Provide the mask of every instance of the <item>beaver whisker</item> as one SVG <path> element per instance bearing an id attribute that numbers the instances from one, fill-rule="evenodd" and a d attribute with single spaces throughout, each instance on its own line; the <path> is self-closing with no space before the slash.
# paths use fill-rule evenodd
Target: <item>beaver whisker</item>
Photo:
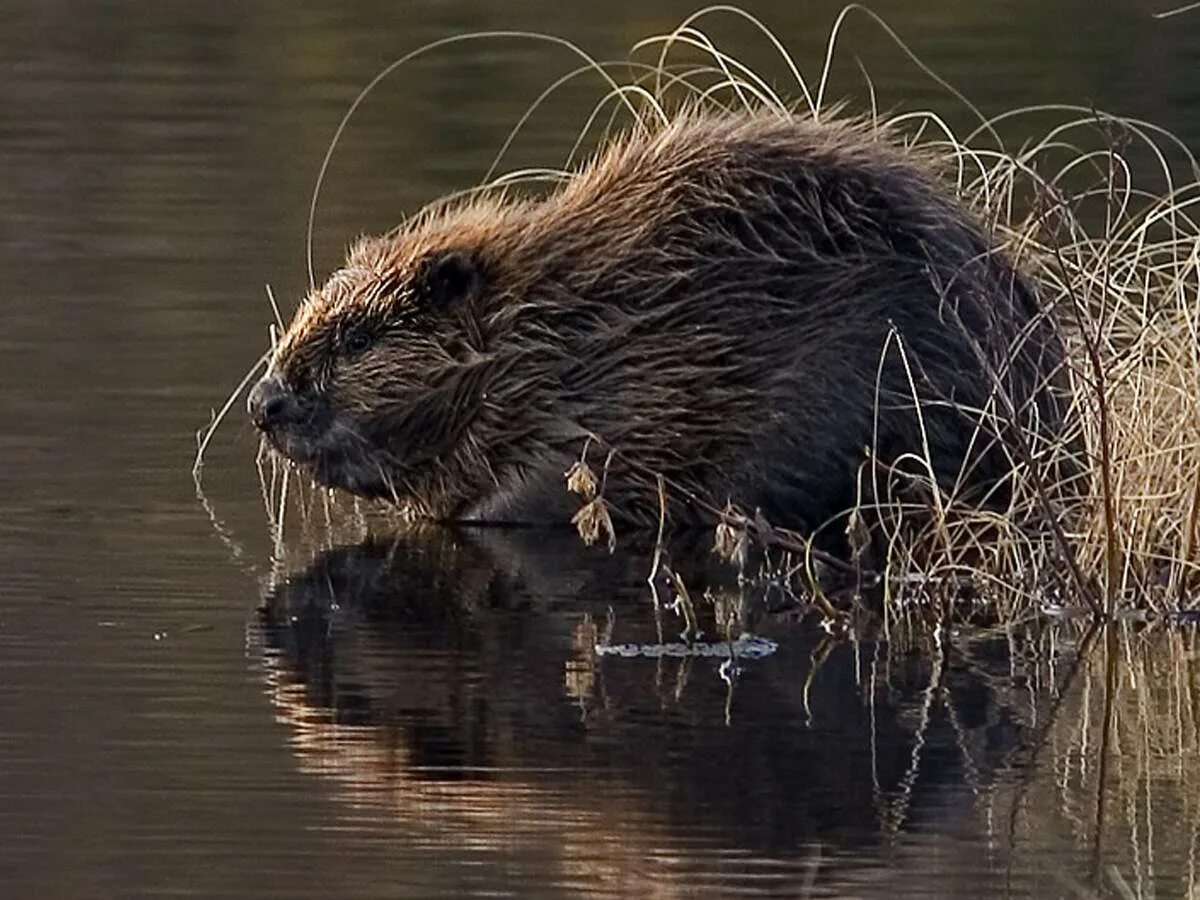
<path id="1" fill-rule="evenodd" d="M 285 329 L 285 324 L 281 314 L 272 289 L 269 283 L 264 286 L 274 319 L 274 323 L 278 330 L 278 334 L 282 334 Z M 273 349 L 276 342 L 276 333 L 272 332 L 272 339 L 271 343 Z"/>
<path id="2" fill-rule="evenodd" d="M 268 350 L 251 366 L 229 395 L 218 411 L 214 413 L 209 425 L 197 432 L 197 450 L 192 469 L 193 478 L 199 488 L 205 454 L 217 429 L 240 396 L 248 387 L 258 373 L 270 360 L 272 351 Z"/>
<path id="3" fill-rule="evenodd" d="M 380 479 L 384 486 L 388 488 L 390 496 L 396 505 L 400 505 L 401 501 L 393 481 L 384 469 L 381 462 L 377 461 L 375 463 Z"/>

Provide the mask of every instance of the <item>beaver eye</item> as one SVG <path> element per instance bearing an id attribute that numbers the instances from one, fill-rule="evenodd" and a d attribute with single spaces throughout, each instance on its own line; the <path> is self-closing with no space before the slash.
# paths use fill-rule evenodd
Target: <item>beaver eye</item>
<path id="1" fill-rule="evenodd" d="M 360 354 L 366 351 L 371 345 L 373 341 L 372 335 L 365 330 L 359 329 L 349 333 L 344 340 L 344 347 L 347 353 L 354 355 Z"/>

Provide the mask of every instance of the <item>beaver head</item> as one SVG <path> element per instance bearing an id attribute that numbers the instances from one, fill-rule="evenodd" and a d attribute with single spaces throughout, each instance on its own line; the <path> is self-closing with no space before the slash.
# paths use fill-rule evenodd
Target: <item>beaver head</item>
<path id="1" fill-rule="evenodd" d="M 1055 429 L 1060 418 L 1040 392 L 1062 354 L 1027 282 L 974 219 L 911 152 L 863 124 L 790 120 L 772 116 L 684 116 L 657 131 L 638 131 L 612 146 L 540 200 L 493 196 L 436 205 L 386 237 L 361 240 L 338 271 L 304 300 L 249 401 L 251 417 L 276 448 L 324 483 L 369 497 L 391 499 L 419 516 L 497 521 L 565 520 L 574 512 L 562 476 L 591 436 L 620 451 L 606 460 L 605 494 L 615 514 L 653 523 L 659 517 L 654 475 L 661 472 L 670 493 L 708 514 L 732 500 L 782 523 L 815 526 L 853 500 L 853 475 L 870 445 L 878 457 L 928 456 L 936 477 L 952 486 L 964 471 L 985 482 L 1012 471 L 1005 453 L 966 467 L 967 449 L 991 446 L 978 437 L 980 410 L 993 409 L 996 380 L 980 367 L 995 366 L 1016 408 L 1040 407 L 1039 427 Z"/>
<path id="2" fill-rule="evenodd" d="M 253 388 L 248 404 L 253 421 L 280 452 L 308 469 L 319 482 L 364 496 L 407 502 L 420 514 L 446 518 L 473 488 L 465 470 L 486 466 L 486 455 L 473 441 L 471 427 L 489 399 L 487 389 L 497 370 L 497 356 L 490 351 L 500 325 L 497 265 L 490 260 L 501 248 L 496 228 L 505 210 L 500 206 L 481 202 L 471 209 L 457 208 L 452 216 L 427 216 L 396 236 L 362 239 L 351 249 L 345 265 L 306 298 L 276 348 L 268 375 Z"/>
<path id="3" fill-rule="evenodd" d="M 642 155 L 644 148 L 631 141 L 614 147 L 557 191 L 536 201 L 495 194 L 433 205 L 388 235 L 361 239 L 350 251 L 344 266 L 304 299 L 273 353 L 268 375 L 253 388 L 248 403 L 251 418 L 273 446 L 324 484 L 367 497 L 398 502 L 406 512 L 433 518 L 499 521 L 564 521 L 573 511 L 562 475 L 591 433 L 617 438 L 629 427 L 669 435 L 672 412 L 640 369 L 652 359 L 629 353 L 626 303 L 669 292 L 687 261 L 645 239 L 661 219 L 673 176 Z"/>

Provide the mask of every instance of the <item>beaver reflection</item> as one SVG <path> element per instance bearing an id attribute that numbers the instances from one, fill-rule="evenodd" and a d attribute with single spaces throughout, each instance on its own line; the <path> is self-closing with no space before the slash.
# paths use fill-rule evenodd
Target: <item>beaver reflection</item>
<path id="1" fill-rule="evenodd" d="M 813 672 L 820 631 L 765 616 L 754 628 L 780 642 L 776 655 L 744 665 L 726 725 L 727 687 L 716 674 L 719 661 L 596 657 L 590 647 L 611 626 L 617 641 L 654 641 L 657 628 L 645 586 L 646 560 L 587 551 L 570 533 L 430 531 L 328 551 L 270 592 L 262 607 L 261 631 L 273 702 L 290 726 L 301 765 L 335 780 L 346 801 L 389 810 L 389 816 L 503 846 L 541 847 L 562 866 L 571 846 L 605 846 L 612 861 L 684 838 L 802 863 L 816 844 L 875 843 L 921 816 L 911 798 L 964 774 L 957 749 L 966 733 L 980 749 L 971 774 L 1011 749 L 1021 726 L 980 698 L 966 716 L 922 715 L 921 701 L 935 672 L 927 654 L 894 662 L 886 685 L 873 690 L 871 677 L 885 668 L 866 647 L 835 645 Z M 980 688 L 956 675 L 960 694 Z M 664 632 L 673 640 L 681 623 L 667 621 Z"/>

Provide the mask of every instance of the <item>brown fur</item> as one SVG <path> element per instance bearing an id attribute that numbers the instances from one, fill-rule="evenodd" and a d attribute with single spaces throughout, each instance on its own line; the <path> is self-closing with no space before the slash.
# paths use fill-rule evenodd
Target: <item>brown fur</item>
<path id="1" fill-rule="evenodd" d="M 1004 430 L 979 410 L 998 411 L 991 392 L 1000 389 L 1037 433 L 1054 434 L 1062 416 L 1048 384 L 1061 360 L 1061 348 L 1024 277 L 934 175 L 926 161 L 861 123 L 817 123 L 765 115 L 730 117 L 683 115 L 667 127 L 622 138 L 544 199 L 486 196 L 434 206 L 386 237 L 361 240 L 344 266 L 305 300 L 276 350 L 268 378 L 280 400 L 275 421 L 264 420 L 262 384 L 251 399 L 251 411 L 280 450 L 308 467 L 318 480 L 365 495 L 393 499 L 420 516 L 495 521 L 566 520 L 578 505 L 565 491 L 563 474 L 591 434 L 617 449 L 604 493 L 619 518 L 654 521 L 658 502 L 646 473 L 661 472 L 674 487 L 676 517 L 704 516 L 687 495 L 719 508 L 730 500 L 782 524 L 813 528 L 854 500 L 854 474 L 871 446 L 885 463 L 928 449 L 942 485 L 993 486 L 1012 470 Z M 914 410 L 910 370 L 920 399 L 921 417 Z"/>

